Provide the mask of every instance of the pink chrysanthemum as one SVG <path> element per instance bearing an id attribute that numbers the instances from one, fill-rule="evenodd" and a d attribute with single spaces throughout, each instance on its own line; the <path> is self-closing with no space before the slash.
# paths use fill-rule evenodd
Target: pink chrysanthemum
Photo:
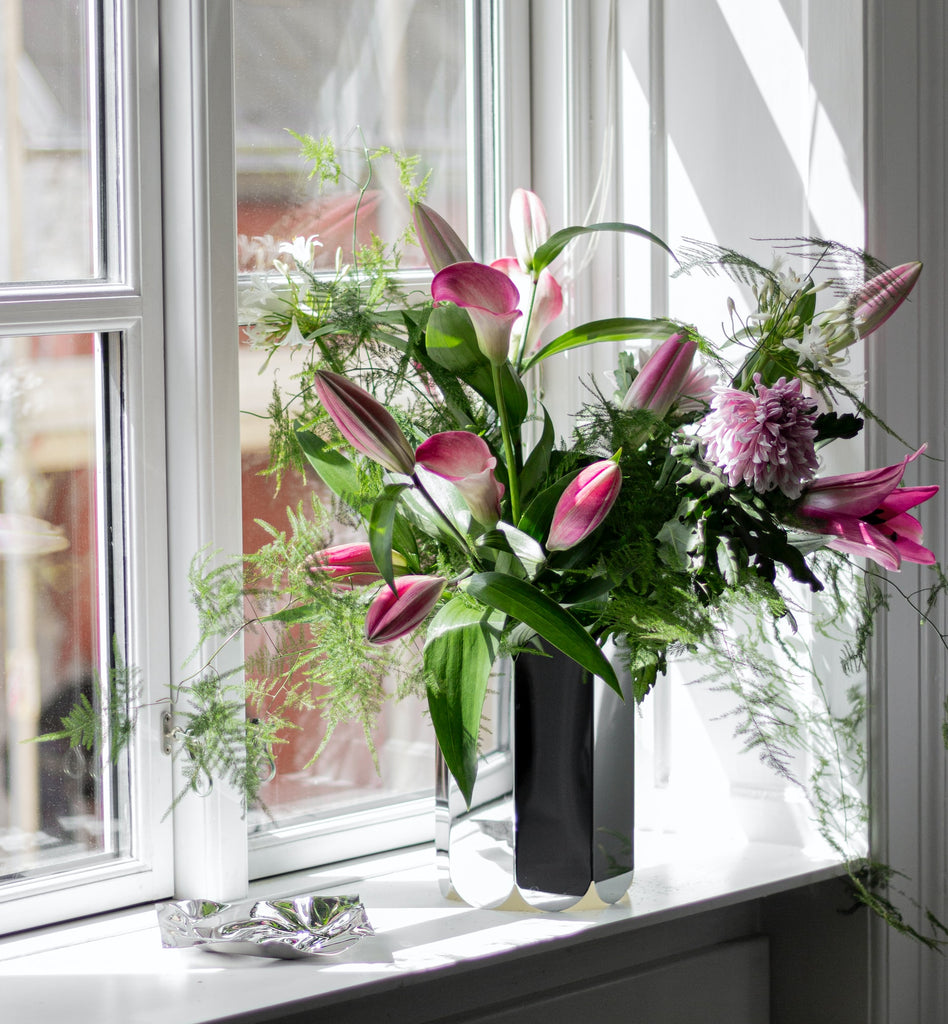
<path id="1" fill-rule="evenodd" d="M 781 378 L 771 387 L 762 386 L 760 375 L 755 373 L 756 394 L 725 387 L 716 387 L 711 411 L 699 426 L 699 434 L 707 443 L 707 458 L 726 472 L 730 485 L 734 486 L 743 481 L 760 494 L 777 487 L 790 498 L 798 498 L 805 483 L 812 479 L 818 467 L 814 444 L 816 408 L 812 398 L 802 395 L 802 380 Z"/>

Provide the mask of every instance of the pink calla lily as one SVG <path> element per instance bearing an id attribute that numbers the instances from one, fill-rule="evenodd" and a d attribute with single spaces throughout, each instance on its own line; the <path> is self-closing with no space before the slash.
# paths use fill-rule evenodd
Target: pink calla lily
<path id="1" fill-rule="evenodd" d="M 398 424 L 385 407 L 363 389 L 346 378 L 330 371 L 322 370 L 315 373 L 315 389 L 321 402 L 343 435 L 355 449 L 391 471 L 409 475 L 414 471 L 414 453 Z"/>
<path id="2" fill-rule="evenodd" d="M 366 614 L 365 625 L 366 637 L 369 642 L 376 644 L 388 643 L 411 632 L 421 624 L 434 608 L 441 596 L 446 582 L 441 577 L 406 575 L 395 580 L 394 591 L 389 587 L 385 586 L 373 600 Z"/>
<path id="3" fill-rule="evenodd" d="M 324 574 L 335 582 L 347 587 L 369 585 L 380 582 L 382 578 L 372 556 L 370 545 L 363 541 L 329 547 L 315 552 L 307 559 L 309 571 L 314 574 Z M 395 572 L 404 571 L 405 561 L 401 554 L 393 551 L 392 555 Z"/>
<path id="4" fill-rule="evenodd" d="M 432 280 L 431 291 L 434 302 L 448 301 L 466 309 L 472 320 L 480 351 L 495 366 L 501 366 L 508 358 L 511 331 L 513 324 L 521 315 L 518 308 L 519 294 L 515 284 L 504 274 L 495 268 L 475 262 L 462 262 L 450 265 L 439 271 Z"/>
<path id="5" fill-rule="evenodd" d="M 509 211 L 511 230 L 515 255 L 522 269 L 526 272 L 532 272 L 532 265 L 535 251 L 550 238 L 550 224 L 544 204 L 536 194 L 523 188 L 516 188 L 512 194 Z"/>
<path id="6" fill-rule="evenodd" d="M 598 461 L 583 469 L 570 483 L 564 491 L 555 508 L 551 526 L 545 546 L 548 551 L 566 550 L 574 546 L 591 534 L 605 519 L 614 504 L 622 485 L 621 468 L 612 459 Z"/>
<path id="7" fill-rule="evenodd" d="M 450 431 L 432 435 L 416 449 L 416 463 L 429 471 L 455 484 L 476 520 L 487 528 L 493 528 L 500 517 L 501 511 L 500 503 L 504 493 L 504 487 L 496 478 L 494 472 L 497 460 L 481 437 L 466 431 Z"/>
<path id="8" fill-rule="evenodd" d="M 900 463 L 874 470 L 828 477 L 814 481 L 806 490 L 796 512 L 804 528 L 809 531 L 830 536 L 829 546 L 842 552 L 870 558 L 888 570 L 898 570 L 903 560 L 923 564 L 934 564 L 934 554 L 922 545 L 922 527 L 918 520 L 908 514 L 908 510 L 932 498 L 938 491 L 938 486 L 899 487 L 905 468 L 925 450 L 923 445 L 917 452 L 909 455 Z"/>
<path id="9" fill-rule="evenodd" d="M 452 264 L 460 262 L 472 262 L 473 258 L 463 242 L 448 222 L 439 214 L 428 206 L 419 203 L 414 206 L 413 217 L 416 234 L 429 266 L 435 273 Z"/>
<path id="10" fill-rule="evenodd" d="M 530 275 L 523 270 L 518 259 L 507 257 L 493 262 L 491 266 L 508 276 L 517 288 L 520 296 L 518 306 L 525 319 L 529 312 L 529 322 L 526 328 L 527 334 L 522 346 L 523 353 L 530 353 L 541 346 L 543 332 L 562 312 L 564 303 L 562 289 L 550 271 L 544 267 L 535 283 Z M 535 287 L 531 310 L 530 306 L 530 296 Z M 512 333 L 517 334 L 519 326 L 515 326 Z"/>
<path id="11" fill-rule="evenodd" d="M 667 414 L 683 394 L 683 389 L 693 372 L 692 366 L 697 344 L 683 333 L 677 333 L 666 340 L 648 360 L 633 381 L 622 402 L 623 409 L 647 409 L 662 418 Z"/>

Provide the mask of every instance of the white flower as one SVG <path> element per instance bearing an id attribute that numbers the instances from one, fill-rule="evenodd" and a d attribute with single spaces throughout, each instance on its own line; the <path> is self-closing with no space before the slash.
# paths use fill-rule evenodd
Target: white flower
<path id="1" fill-rule="evenodd" d="M 272 286 L 268 277 L 261 274 L 254 274 L 249 284 L 240 286 L 238 290 L 238 318 L 241 323 L 254 323 L 273 313 L 282 314 L 286 313 L 287 303 Z"/>
<path id="2" fill-rule="evenodd" d="M 264 271 L 269 269 L 279 250 L 276 242 L 272 235 L 249 237 L 245 235 L 239 235 L 237 241 L 238 266 L 240 270 Z"/>
<path id="3" fill-rule="evenodd" d="M 315 258 L 315 249 L 323 246 L 315 234 L 307 237 L 301 236 L 295 237 L 292 242 L 282 242 L 279 247 L 279 253 L 291 256 L 295 262 L 297 267 L 301 269 L 307 268 L 311 269 Z"/>

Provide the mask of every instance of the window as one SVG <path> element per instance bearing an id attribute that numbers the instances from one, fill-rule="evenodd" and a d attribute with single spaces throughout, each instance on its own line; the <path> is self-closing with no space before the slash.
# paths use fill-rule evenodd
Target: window
<path id="1" fill-rule="evenodd" d="M 147 6 L 45 0 L 5 5 L 0 61 L 0 152 L 0 388 L 3 398 L 0 420 L 0 698 L 5 706 L 0 731 L 0 891 L 4 931 L 72 914 L 85 913 L 160 895 L 171 885 L 167 853 L 171 826 L 159 824 L 170 782 L 169 766 L 160 758 L 152 711 L 167 673 L 163 414 L 160 393 L 147 385 L 161 379 L 160 246 L 156 138 L 138 133 L 141 124 L 154 122 L 154 66 L 138 65 L 138 39 L 155 35 L 154 10 Z M 89 749 L 25 742 L 41 733 L 54 731 L 76 701 L 91 714 Z M 120 724 L 126 704 L 137 707 L 140 726 L 126 746 Z"/>

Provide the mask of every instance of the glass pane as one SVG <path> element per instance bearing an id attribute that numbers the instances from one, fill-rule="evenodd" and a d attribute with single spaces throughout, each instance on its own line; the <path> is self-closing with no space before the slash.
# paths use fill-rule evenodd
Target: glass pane
<path id="1" fill-rule="evenodd" d="M 0 7 L 0 283 L 87 279 L 97 276 L 95 237 L 99 214 L 93 147 L 96 130 L 90 106 L 89 57 L 87 49 L 92 4 L 78 0 L 5 0 Z"/>
<path id="2" fill-rule="evenodd" d="M 281 241 L 319 235 L 318 266 L 333 268 L 339 247 L 346 262 L 351 258 L 354 209 L 366 172 L 362 152 L 363 143 L 372 150 L 385 146 L 419 158 L 419 174 L 433 169 L 427 200 L 455 225 L 465 225 L 468 172 L 465 85 L 465 3 L 460 0 L 236 0 L 237 165 L 239 260 L 241 270 L 268 269 Z M 391 161 L 378 161 L 359 210 L 359 245 L 369 241 L 371 231 L 388 242 L 398 238 L 408 222 L 408 211 Z M 340 151 L 343 177 L 321 195 L 299 155 L 299 144 L 288 131 L 333 139 Z M 413 247 L 403 253 L 402 267 L 423 266 L 421 251 Z"/>
<path id="3" fill-rule="evenodd" d="M 100 686 L 101 642 L 100 591 L 106 583 L 99 524 L 101 463 L 97 455 L 97 340 L 91 335 L 64 335 L 0 339 L 0 703 L 0 880 L 12 881 L 117 851 L 116 774 L 100 741 L 90 749 L 71 749 L 67 742 L 25 743 L 38 735 L 62 730 L 62 719 L 86 702 L 102 722 L 110 686 Z"/>

